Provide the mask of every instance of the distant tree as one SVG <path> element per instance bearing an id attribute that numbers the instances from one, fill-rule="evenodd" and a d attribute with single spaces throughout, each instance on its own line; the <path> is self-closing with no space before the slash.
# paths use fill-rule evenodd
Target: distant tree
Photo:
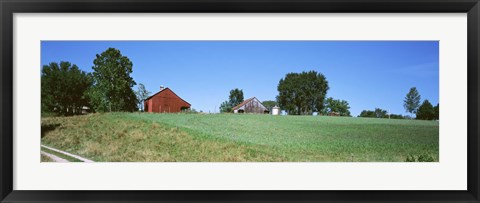
<path id="1" fill-rule="evenodd" d="M 135 111 L 137 107 L 137 98 L 132 88 L 136 83 L 130 75 L 133 71 L 133 65 L 129 58 L 122 55 L 120 51 L 114 48 L 109 48 L 100 54 L 97 54 L 94 61 L 93 74 L 94 83 L 92 88 L 88 92 L 90 100 L 95 110 L 100 112 L 117 111 Z"/>
<path id="2" fill-rule="evenodd" d="M 230 90 L 229 101 L 229 102 L 232 107 L 236 106 L 244 101 L 243 90 L 241 90 L 237 88 Z"/>
<path id="3" fill-rule="evenodd" d="M 289 114 L 310 114 L 313 112 L 321 112 L 324 108 L 324 103 L 327 92 L 329 88 L 328 83 L 324 75 L 315 71 L 307 71 L 309 72 L 291 73 L 286 74 L 285 78 L 280 79 L 277 89 L 279 93 L 277 97 L 277 101 L 281 109 L 285 109 Z"/>
<path id="4" fill-rule="evenodd" d="M 438 104 L 434 107 L 434 113 L 435 111 L 434 115 L 434 119 L 436 120 L 439 120 L 439 103 L 436 103 Z"/>
<path id="5" fill-rule="evenodd" d="M 363 117 L 376 118 L 376 115 L 374 111 L 368 110 L 363 110 L 358 117 Z"/>
<path id="6" fill-rule="evenodd" d="M 407 112 L 408 112 L 412 115 L 416 113 L 419 106 L 421 97 L 416 88 L 417 87 L 412 87 L 407 94 L 404 100 L 404 107 L 406 111 Z"/>
<path id="7" fill-rule="evenodd" d="M 55 112 L 62 115 L 67 115 L 80 114 L 83 106 L 89 106 L 89 102 L 85 95 L 86 90 L 92 85 L 92 79 L 90 75 L 68 62 L 60 62 L 60 64 L 52 62 L 48 65 L 44 65 L 41 72 L 41 107 L 42 112 Z"/>
<path id="8" fill-rule="evenodd" d="M 333 112 L 339 113 L 341 117 L 342 116 L 351 116 L 350 113 L 349 108 L 350 110 L 349 104 L 348 102 L 344 100 L 334 99 L 331 97 L 330 97 L 326 99 L 324 109 L 327 111 L 324 111 L 324 115 L 325 113 L 327 114 Z"/>
<path id="9" fill-rule="evenodd" d="M 278 105 L 276 101 L 268 100 L 264 101 L 262 103 L 263 107 L 264 106 L 271 112 L 273 107 L 277 105 Z"/>
<path id="10" fill-rule="evenodd" d="M 148 97 L 150 93 L 141 82 L 140 84 L 139 82 L 138 89 L 135 93 L 137 98 L 139 110 L 140 109 L 143 113 L 144 109 L 144 102 Z"/>
<path id="11" fill-rule="evenodd" d="M 363 110 L 359 116 L 357 117 L 362 117 L 379 118 L 389 118 L 388 112 L 387 111 L 380 108 L 375 108 L 375 110 L 374 111 L 368 110 Z M 403 118 L 400 114 L 399 116 Z M 392 115 L 394 115 L 393 113 Z M 390 116 L 391 118 L 391 115 Z"/>
<path id="12" fill-rule="evenodd" d="M 389 117 L 391 119 L 404 119 L 405 117 L 403 115 L 397 114 L 390 114 Z"/>
<path id="13" fill-rule="evenodd" d="M 379 108 L 375 108 L 375 112 L 376 118 L 388 118 L 388 112 L 385 110 Z"/>
<path id="14" fill-rule="evenodd" d="M 416 119 L 425 120 L 433 120 L 435 117 L 435 112 L 434 108 L 431 103 L 427 100 L 424 100 L 424 101 L 420 107 L 418 109 L 416 113 Z"/>
<path id="15" fill-rule="evenodd" d="M 233 107 L 229 101 L 225 101 L 222 103 L 221 104 L 219 108 L 221 113 L 227 113 L 231 112 Z"/>

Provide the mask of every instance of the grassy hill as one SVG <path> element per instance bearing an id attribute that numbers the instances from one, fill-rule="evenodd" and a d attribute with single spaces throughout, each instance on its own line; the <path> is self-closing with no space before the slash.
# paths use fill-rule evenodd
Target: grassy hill
<path id="1" fill-rule="evenodd" d="M 160 114 L 138 113 L 107 113 L 68 117 L 42 117 L 42 144 L 50 146 L 97 161 L 118 162 L 159 162 L 168 161 L 195 162 L 202 161 L 217 162 L 226 161 L 230 162 L 245 161 L 257 162 L 264 161 L 282 161 L 303 162 L 307 161 L 334 162 L 360 161 L 365 162 L 404 162 L 409 157 L 426 157 L 431 161 L 439 161 L 439 123 L 434 121 L 383 119 L 315 116 L 286 116 L 223 114 Z"/>

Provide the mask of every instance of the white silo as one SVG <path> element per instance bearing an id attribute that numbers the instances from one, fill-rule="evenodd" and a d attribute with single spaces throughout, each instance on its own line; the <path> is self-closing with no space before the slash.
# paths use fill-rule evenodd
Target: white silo
<path id="1" fill-rule="evenodd" d="M 280 109 L 279 107 L 275 106 L 273 107 L 272 108 L 272 115 L 279 115 Z"/>

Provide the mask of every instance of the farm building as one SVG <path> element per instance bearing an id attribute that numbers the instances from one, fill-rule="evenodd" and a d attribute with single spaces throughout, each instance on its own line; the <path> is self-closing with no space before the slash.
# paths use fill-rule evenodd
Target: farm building
<path id="1" fill-rule="evenodd" d="M 235 113 L 269 113 L 269 110 L 255 97 L 251 98 L 250 98 L 244 101 L 238 105 L 232 108 L 232 109 L 234 112 Z"/>
<path id="2" fill-rule="evenodd" d="M 183 111 L 188 110 L 191 106 L 191 104 L 190 104 L 184 100 L 174 93 L 171 89 L 167 88 L 163 88 L 163 86 L 161 86 L 159 92 L 147 98 L 144 103 L 144 111 L 146 112 L 169 113 L 174 113 Z"/>

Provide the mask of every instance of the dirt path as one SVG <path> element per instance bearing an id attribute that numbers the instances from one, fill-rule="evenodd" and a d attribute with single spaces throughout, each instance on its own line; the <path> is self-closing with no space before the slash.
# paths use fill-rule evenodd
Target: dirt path
<path id="1" fill-rule="evenodd" d="M 40 146 L 50 150 L 60 153 L 65 155 L 79 160 L 83 162 L 91 163 L 95 162 L 94 161 L 81 157 L 77 155 L 71 154 L 67 152 L 63 151 L 50 147 L 43 145 Z M 42 151 L 42 153 L 46 153 L 44 152 Z M 68 162 L 70 161 L 65 161 Z M 48 154 L 47 152 L 46 154 Z M 52 156 L 54 156 L 53 154 Z"/>
<path id="2" fill-rule="evenodd" d="M 70 162 L 67 160 L 54 155 L 41 151 L 41 154 L 46 156 L 53 160 L 55 162 L 63 162 L 61 163 Z"/>

